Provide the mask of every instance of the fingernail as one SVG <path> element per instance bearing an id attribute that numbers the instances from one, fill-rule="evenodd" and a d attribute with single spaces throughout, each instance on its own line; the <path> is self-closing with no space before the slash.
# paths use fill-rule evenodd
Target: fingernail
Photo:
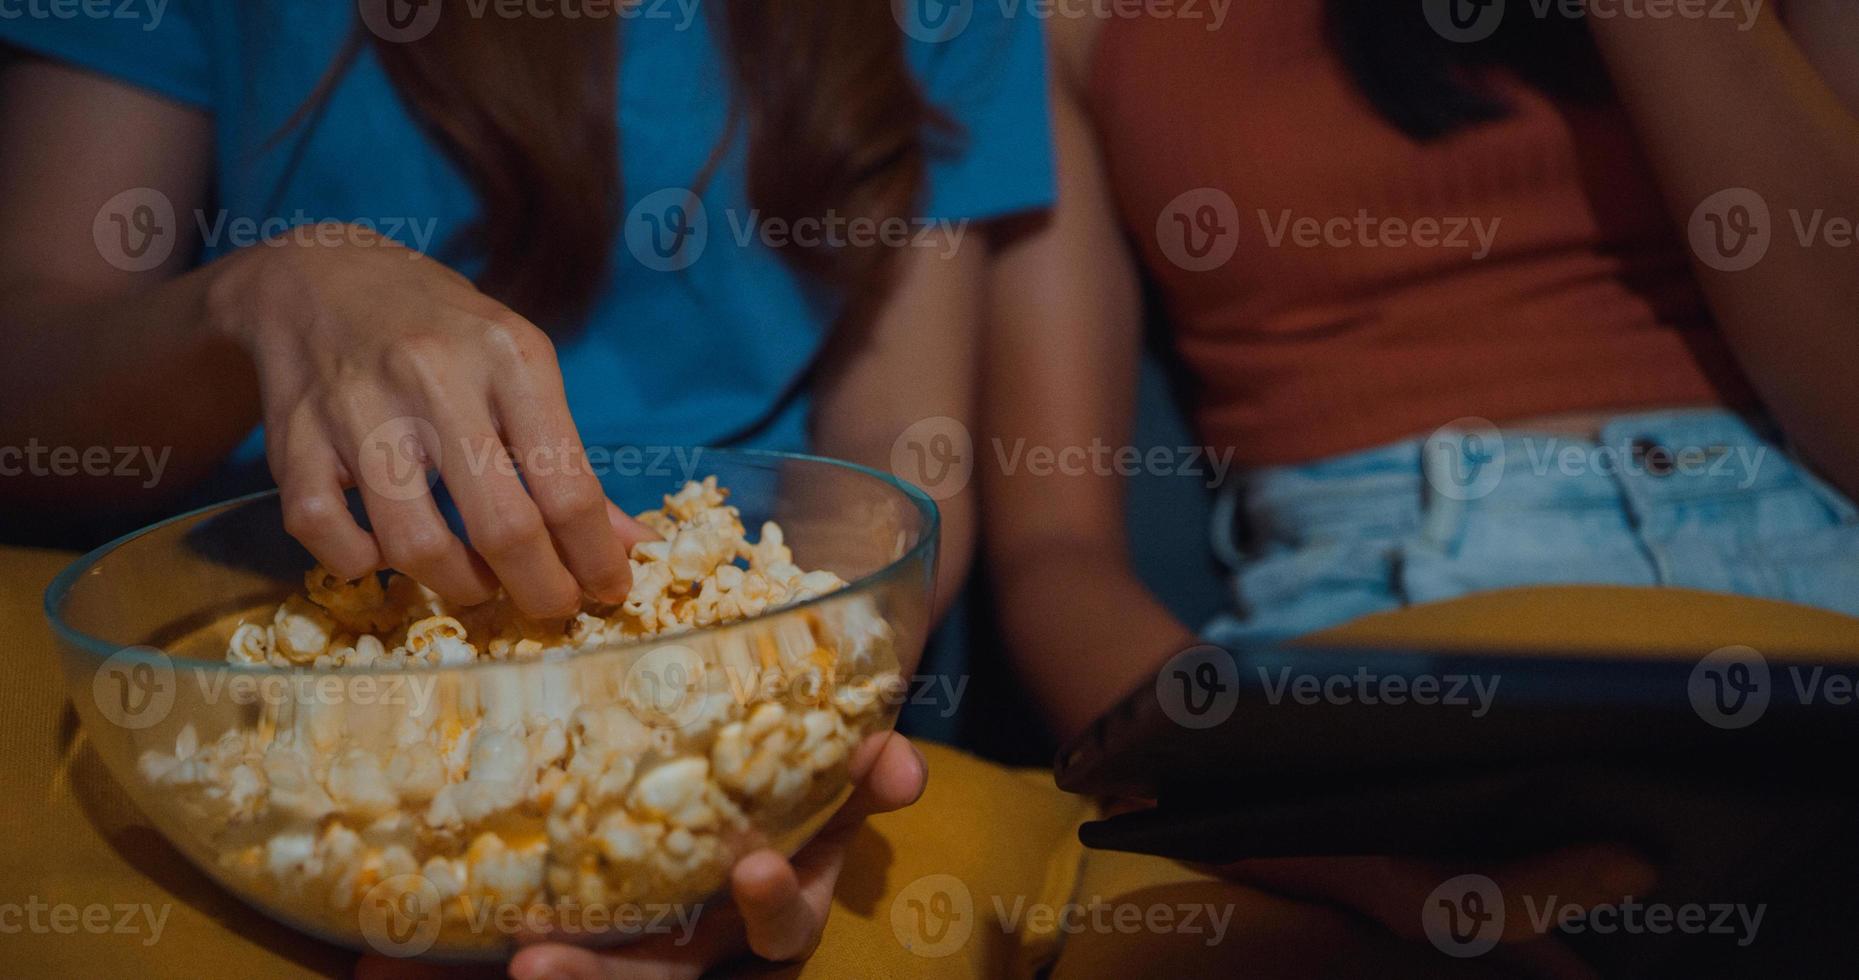
<path id="1" fill-rule="evenodd" d="M 512 980 L 573 980 L 572 974 L 551 965 L 544 965 L 540 967 L 526 967 L 519 962 L 511 964 L 510 973 Z"/>
<path id="2" fill-rule="evenodd" d="M 919 769 L 919 784 L 916 794 L 911 801 L 912 805 L 920 799 L 926 791 L 929 774 L 929 768 L 926 757 L 912 741 L 909 746 L 918 763 Z"/>

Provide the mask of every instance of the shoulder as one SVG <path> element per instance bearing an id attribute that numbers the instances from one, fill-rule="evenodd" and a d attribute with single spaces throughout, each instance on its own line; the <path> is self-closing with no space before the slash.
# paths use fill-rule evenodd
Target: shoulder
<path id="1" fill-rule="evenodd" d="M 931 158 L 928 212 L 934 216 L 981 219 L 1048 206 L 1055 192 L 1050 136 L 1049 67 L 1045 35 L 1046 19 L 1032 0 L 899 0 L 892 8 L 909 43 L 909 56 L 927 98 L 957 129 L 960 139 Z"/>
<path id="2" fill-rule="evenodd" d="M 1075 95 L 1083 93 L 1088 85 L 1094 57 L 1100 37 L 1111 18 L 1104 5 L 1093 4 L 1085 6 L 1089 13 L 1075 16 L 1059 16 L 1051 18 L 1047 28 L 1048 46 L 1055 78 L 1065 90 Z"/>

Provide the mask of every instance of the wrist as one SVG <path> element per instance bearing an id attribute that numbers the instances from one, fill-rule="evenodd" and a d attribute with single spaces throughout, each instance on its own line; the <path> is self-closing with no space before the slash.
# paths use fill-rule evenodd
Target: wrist
<path id="1" fill-rule="evenodd" d="M 273 299 L 280 281 L 279 264 L 291 249 L 267 243 L 238 249 L 202 268 L 200 272 L 204 277 L 202 321 L 212 339 L 235 345 L 249 354 L 253 354 L 260 342 L 259 331 L 261 327 L 276 320 L 279 312 L 288 311 L 290 304 L 280 304 Z"/>

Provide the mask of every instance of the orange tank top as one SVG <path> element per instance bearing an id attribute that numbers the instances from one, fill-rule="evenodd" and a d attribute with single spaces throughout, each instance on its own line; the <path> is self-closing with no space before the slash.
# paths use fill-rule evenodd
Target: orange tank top
<path id="1" fill-rule="evenodd" d="M 1159 292 L 1178 351 L 1195 383 L 1193 402 L 1202 438 L 1253 466 L 1300 462 L 1392 442 L 1467 416 L 1506 421 L 1559 413 L 1755 401 L 1713 324 L 1650 170 L 1621 107 L 1566 105 L 1501 74 L 1490 82 L 1516 108 L 1511 116 L 1423 145 L 1376 115 L 1324 38 L 1320 0 L 1245 0 L 1222 30 L 1208 31 L 1202 21 L 1153 17 L 1111 18 L 1100 32 L 1091 70 L 1089 97 L 1123 223 Z"/>

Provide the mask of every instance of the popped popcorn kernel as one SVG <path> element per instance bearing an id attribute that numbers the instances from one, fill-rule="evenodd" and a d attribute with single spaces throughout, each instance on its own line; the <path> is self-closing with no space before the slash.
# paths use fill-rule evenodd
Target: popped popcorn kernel
<path id="1" fill-rule="evenodd" d="M 169 792 L 217 843 L 219 864 L 246 884 L 354 918 L 375 886 L 413 874 L 425 884 L 402 898 L 437 903 L 446 929 L 465 942 L 495 942 L 468 929 L 487 903 L 532 909 L 581 904 L 701 900 L 726 884 L 730 864 L 750 846 L 760 846 L 803 801 L 844 789 L 846 763 L 858 741 L 889 723 L 880 707 L 896 673 L 870 675 L 891 652 L 891 628 L 867 597 L 796 612 L 759 630 L 700 633 L 836 592 L 847 584 L 831 571 L 802 569 L 779 524 L 763 523 L 752 541 L 727 491 L 712 477 L 687 483 L 637 519 L 660 536 L 632 548 L 633 588 L 619 605 L 591 602 L 562 620 L 529 620 L 504 594 L 476 607 L 458 608 L 401 574 L 342 580 L 319 566 L 305 575 L 303 593 L 232 629 L 225 651 L 229 664 L 325 672 L 281 675 L 319 683 L 257 705 L 251 718 L 204 736 L 191 725 L 138 759 L 139 776 Z M 673 637 L 606 673 L 577 673 L 577 654 Z M 359 691 L 382 697 L 386 687 L 344 687 L 388 679 L 405 683 L 399 712 L 350 710 Z"/>

